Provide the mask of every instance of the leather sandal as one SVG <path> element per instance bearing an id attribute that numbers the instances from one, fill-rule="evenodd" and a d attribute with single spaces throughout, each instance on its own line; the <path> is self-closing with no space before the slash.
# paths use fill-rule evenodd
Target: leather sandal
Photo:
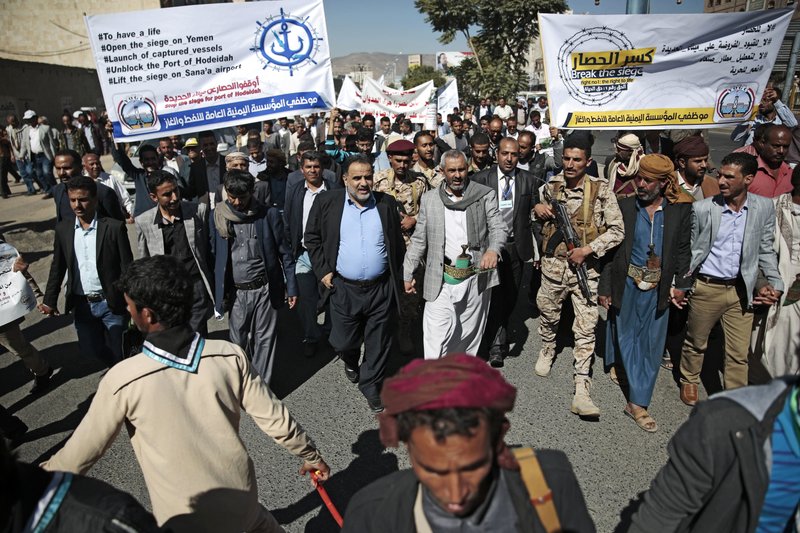
<path id="1" fill-rule="evenodd" d="M 625 415 L 632 419 L 641 429 L 652 434 L 658 430 L 658 426 L 652 417 L 651 417 L 646 409 L 642 408 L 636 413 L 629 411 L 627 406 L 623 411 Z"/>

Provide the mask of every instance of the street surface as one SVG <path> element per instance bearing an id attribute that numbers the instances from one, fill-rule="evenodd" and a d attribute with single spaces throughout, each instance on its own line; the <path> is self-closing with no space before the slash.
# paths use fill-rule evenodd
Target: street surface
<path id="1" fill-rule="evenodd" d="M 670 373 L 661 369 L 649 411 L 660 426 L 656 434 L 645 433 L 623 414 L 624 397 L 602 369 L 602 360 L 595 361 L 592 397 L 603 412 L 598 422 L 583 421 L 569 411 L 572 394 L 571 324 L 562 324 L 561 344 L 565 344 L 549 378 L 536 377 L 532 370 L 540 345 L 536 330 L 539 320 L 531 318 L 524 289 L 517 309 L 512 356 L 502 370 L 507 379 L 519 389 L 507 443 L 563 450 L 569 456 L 599 532 L 612 532 L 620 521 L 620 512 L 645 489 L 667 459 L 666 444 L 691 411 L 678 399 L 678 389 Z M 316 442 L 332 470 L 332 477 L 325 487 L 343 515 L 349 496 L 375 479 L 409 465 L 404 449 L 383 449 L 378 438 L 377 423 L 355 385 L 346 380 L 343 369 L 330 350 L 322 350 L 312 359 L 305 359 L 299 349 L 300 334 L 297 318 L 285 309 L 279 319 L 278 358 L 275 366 L 273 389 Z M 60 448 L 85 414 L 104 370 L 98 362 L 79 355 L 71 317 L 44 318 L 35 311 L 22 323 L 24 333 L 57 370 L 51 391 L 39 397 L 30 396 L 31 377 L 18 359 L 5 352 L 0 355 L 0 403 L 22 419 L 31 430 L 17 451 L 20 461 L 41 462 Z M 309 481 L 296 474 L 301 462 L 264 435 L 246 415 L 242 418 L 241 433 L 256 467 L 261 501 L 290 532 L 332 532 L 338 529 Z M 52 254 L 54 207 L 52 200 L 24 196 L 24 185 L 12 185 L 13 198 L 1 201 L 0 231 L 31 263 L 30 271 L 44 291 Z M 127 436 L 124 431 L 89 474 L 128 492 L 149 507 L 147 491 Z M 716 163 L 733 148 L 724 130 L 711 130 L 712 158 Z M 599 134 L 593 154 L 600 164 L 611 151 L 610 133 Z M 209 322 L 213 338 L 225 338 L 227 322 Z M 396 354 L 391 361 L 391 373 L 409 360 Z M 129 225 L 129 234 L 135 254 L 135 230 Z M 111 168 L 110 158 L 104 157 L 104 167 Z M 63 292 L 59 307 L 63 312 Z"/>

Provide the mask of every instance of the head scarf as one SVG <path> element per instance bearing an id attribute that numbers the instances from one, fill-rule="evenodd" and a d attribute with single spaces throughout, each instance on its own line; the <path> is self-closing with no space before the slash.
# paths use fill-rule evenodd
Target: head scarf
<path id="1" fill-rule="evenodd" d="M 649 154 L 642 157 L 639 163 L 639 169 L 637 174 L 646 178 L 664 180 L 674 171 L 674 166 L 672 162 L 668 157 L 661 154 Z"/>
<path id="2" fill-rule="evenodd" d="M 692 135 L 685 138 L 675 144 L 673 150 L 675 159 L 682 158 L 702 157 L 709 155 L 709 147 L 700 135 Z"/>
<path id="3" fill-rule="evenodd" d="M 243 160 L 249 163 L 249 156 L 243 152 L 236 151 L 228 153 L 225 157 L 226 166 L 234 161 L 239 160 Z"/>
<path id="4" fill-rule="evenodd" d="M 679 186 L 677 177 L 673 163 L 667 156 L 660 154 L 649 154 L 642 157 L 639 163 L 639 168 L 637 175 L 650 179 L 655 179 L 668 182 L 662 191 L 669 204 L 680 203 L 689 203 L 693 202 L 694 198 Z"/>
<path id="5" fill-rule="evenodd" d="M 403 367 L 397 375 L 385 381 L 381 395 L 385 410 L 379 416 L 381 440 L 385 446 L 392 447 L 398 445 L 397 415 L 402 412 L 457 408 L 487 408 L 503 412 L 512 411 L 516 395 L 516 389 L 505 380 L 500 372 L 492 368 L 479 358 L 464 354 L 446 356 L 437 360 L 416 360 Z"/>
<path id="6" fill-rule="evenodd" d="M 614 183 L 614 177 L 625 178 L 631 178 L 636 175 L 639 167 L 639 162 L 645 152 L 637 135 L 633 134 L 626 134 L 616 140 L 616 147 L 619 149 L 627 149 L 632 151 L 630 158 L 627 162 L 620 162 L 615 158 L 609 165 L 609 174 L 611 183 Z"/>

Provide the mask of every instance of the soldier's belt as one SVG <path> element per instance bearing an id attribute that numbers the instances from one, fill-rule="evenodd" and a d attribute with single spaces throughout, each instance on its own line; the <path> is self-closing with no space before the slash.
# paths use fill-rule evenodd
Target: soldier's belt
<path id="1" fill-rule="evenodd" d="M 640 267 L 629 263 L 627 274 L 630 277 L 634 279 L 637 284 L 643 281 L 643 282 L 655 284 L 659 283 L 661 278 L 661 269 L 649 269 L 644 267 Z"/>

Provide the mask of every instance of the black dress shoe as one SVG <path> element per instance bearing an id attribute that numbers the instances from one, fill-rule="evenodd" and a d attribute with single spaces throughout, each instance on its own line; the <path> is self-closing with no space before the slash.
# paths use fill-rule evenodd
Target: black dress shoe
<path id="1" fill-rule="evenodd" d="M 345 363 L 344 370 L 345 374 L 348 380 L 352 383 L 358 383 L 359 379 L 359 373 L 357 369 L 353 369 L 349 367 Z"/>
<path id="2" fill-rule="evenodd" d="M 52 199 L 53 197 L 54 196 L 50 193 L 47 193 L 43 195 L 42 199 Z"/>
<path id="3" fill-rule="evenodd" d="M 376 414 L 380 413 L 384 411 L 384 407 L 381 400 L 380 399 L 374 400 L 367 399 L 367 401 L 371 411 Z"/>
<path id="4" fill-rule="evenodd" d="M 489 355 L 488 362 L 492 367 L 496 368 L 500 368 L 504 366 L 504 360 L 508 355 L 508 344 L 498 344 L 492 346 L 489 350 Z"/>
<path id="5" fill-rule="evenodd" d="M 54 372 L 51 366 L 46 373 L 42 375 L 38 376 L 34 376 L 34 384 L 30 391 L 30 394 L 40 394 L 44 392 L 49 389 L 50 383 L 51 378 Z"/>
<path id="6" fill-rule="evenodd" d="M 501 352 L 494 352 L 489 355 L 488 362 L 492 367 L 496 368 L 500 368 L 504 366 L 504 358 Z"/>

